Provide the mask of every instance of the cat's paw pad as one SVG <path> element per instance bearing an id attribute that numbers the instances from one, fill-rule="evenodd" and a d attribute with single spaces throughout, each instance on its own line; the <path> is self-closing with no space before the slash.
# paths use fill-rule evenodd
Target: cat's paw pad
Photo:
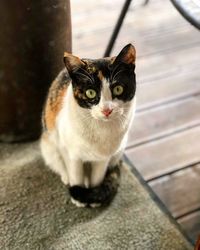
<path id="1" fill-rule="evenodd" d="M 76 200 L 75 199 L 71 197 L 71 202 L 75 205 L 80 208 L 82 207 L 86 207 L 88 205 L 85 203 L 81 203 L 80 201 Z"/>

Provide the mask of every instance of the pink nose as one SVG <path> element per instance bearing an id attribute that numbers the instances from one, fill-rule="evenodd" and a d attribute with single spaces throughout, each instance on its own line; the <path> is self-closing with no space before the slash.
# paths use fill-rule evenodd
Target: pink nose
<path id="1" fill-rule="evenodd" d="M 102 113 L 107 117 L 111 114 L 113 110 L 111 109 L 104 109 L 103 108 Z"/>

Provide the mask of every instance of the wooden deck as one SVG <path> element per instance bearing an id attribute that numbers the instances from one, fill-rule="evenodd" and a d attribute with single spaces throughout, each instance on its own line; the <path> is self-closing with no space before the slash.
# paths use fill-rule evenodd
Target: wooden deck
<path id="1" fill-rule="evenodd" d="M 181 224 L 191 238 L 195 240 L 200 233 L 200 70 L 200 32 L 194 28 L 182 18 L 172 5 L 169 0 L 151 0 L 148 6 L 142 6 L 143 1 L 133 0 L 113 52 L 115 55 L 127 43 L 132 42 L 137 47 L 137 77 L 138 81 L 137 98 L 138 102 L 136 117 L 131 130 L 126 151 L 128 156 L 144 178 L 164 203 L 177 221 Z M 102 56 L 124 0 L 107 1 L 103 0 L 95 1 L 71 0 L 72 10 L 73 40 L 73 52 L 82 57 L 98 58 Z"/>

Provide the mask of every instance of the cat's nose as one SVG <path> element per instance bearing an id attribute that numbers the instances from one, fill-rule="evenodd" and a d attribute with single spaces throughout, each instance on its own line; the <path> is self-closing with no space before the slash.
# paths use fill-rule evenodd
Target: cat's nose
<path id="1" fill-rule="evenodd" d="M 112 112 L 114 110 L 112 109 L 106 108 L 108 109 L 103 109 L 102 112 L 107 118 Z"/>

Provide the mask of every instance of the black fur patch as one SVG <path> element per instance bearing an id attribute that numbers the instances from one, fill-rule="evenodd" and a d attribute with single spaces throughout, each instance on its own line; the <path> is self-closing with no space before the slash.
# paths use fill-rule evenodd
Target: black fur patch
<path id="1" fill-rule="evenodd" d="M 118 187 L 119 185 L 120 169 L 120 165 L 118 165 L 107 171 L 105 178 L 102 184 L 96 187 L 90 188 L 86 188 L 79 186 L 75 186 L 69 187 L 69 192 L 71 196 L 72 197 L 76 200 L 89 206 L 93 203 L 97 203 L 103 205 L 109 204 L 112 200 L 117 192 Z"/>
<path id="2" fill-rule="evenodd" d="M 100 96 L 101 92 L 102 84 L 100 80 L 97 76 L 97 72 L 95 72 L 92 74 L 87 72 L 85 68 L 80 68 L 71 74 L 74 96 L 77 101 L 81 107 L 86 108 L 91 108 L 92 105 L 96 105 L 98 104 L 100 100 Z M 92 99 L 87 98 L 87 97 L 85 94 L 85 93 L 87 89 L 92 89 L 96 91 L 96 97 Z"/>
<path id="3" fill-rule="evenodd" d="M 135 67 L 135 65 L 128 65 L 124 63 L 121 63 L 116 66 L 116 69 L 113 67 L 114 68 L 112 72 L 112 78 L 110 79 L 111 83 L 110 87 L 112 91 L 112 97 L 113 99 L 116 98 L 125 102 L 130 101 L 132 100 L 135 95 L 136 87 L 136 79 L 134 71 Z M 124 91 L 123 92 L 120 96 L 116 96 L 113 94 L 113 90 L 116 85 L 120 85 L 119 84 L 123 86 Z"/>

